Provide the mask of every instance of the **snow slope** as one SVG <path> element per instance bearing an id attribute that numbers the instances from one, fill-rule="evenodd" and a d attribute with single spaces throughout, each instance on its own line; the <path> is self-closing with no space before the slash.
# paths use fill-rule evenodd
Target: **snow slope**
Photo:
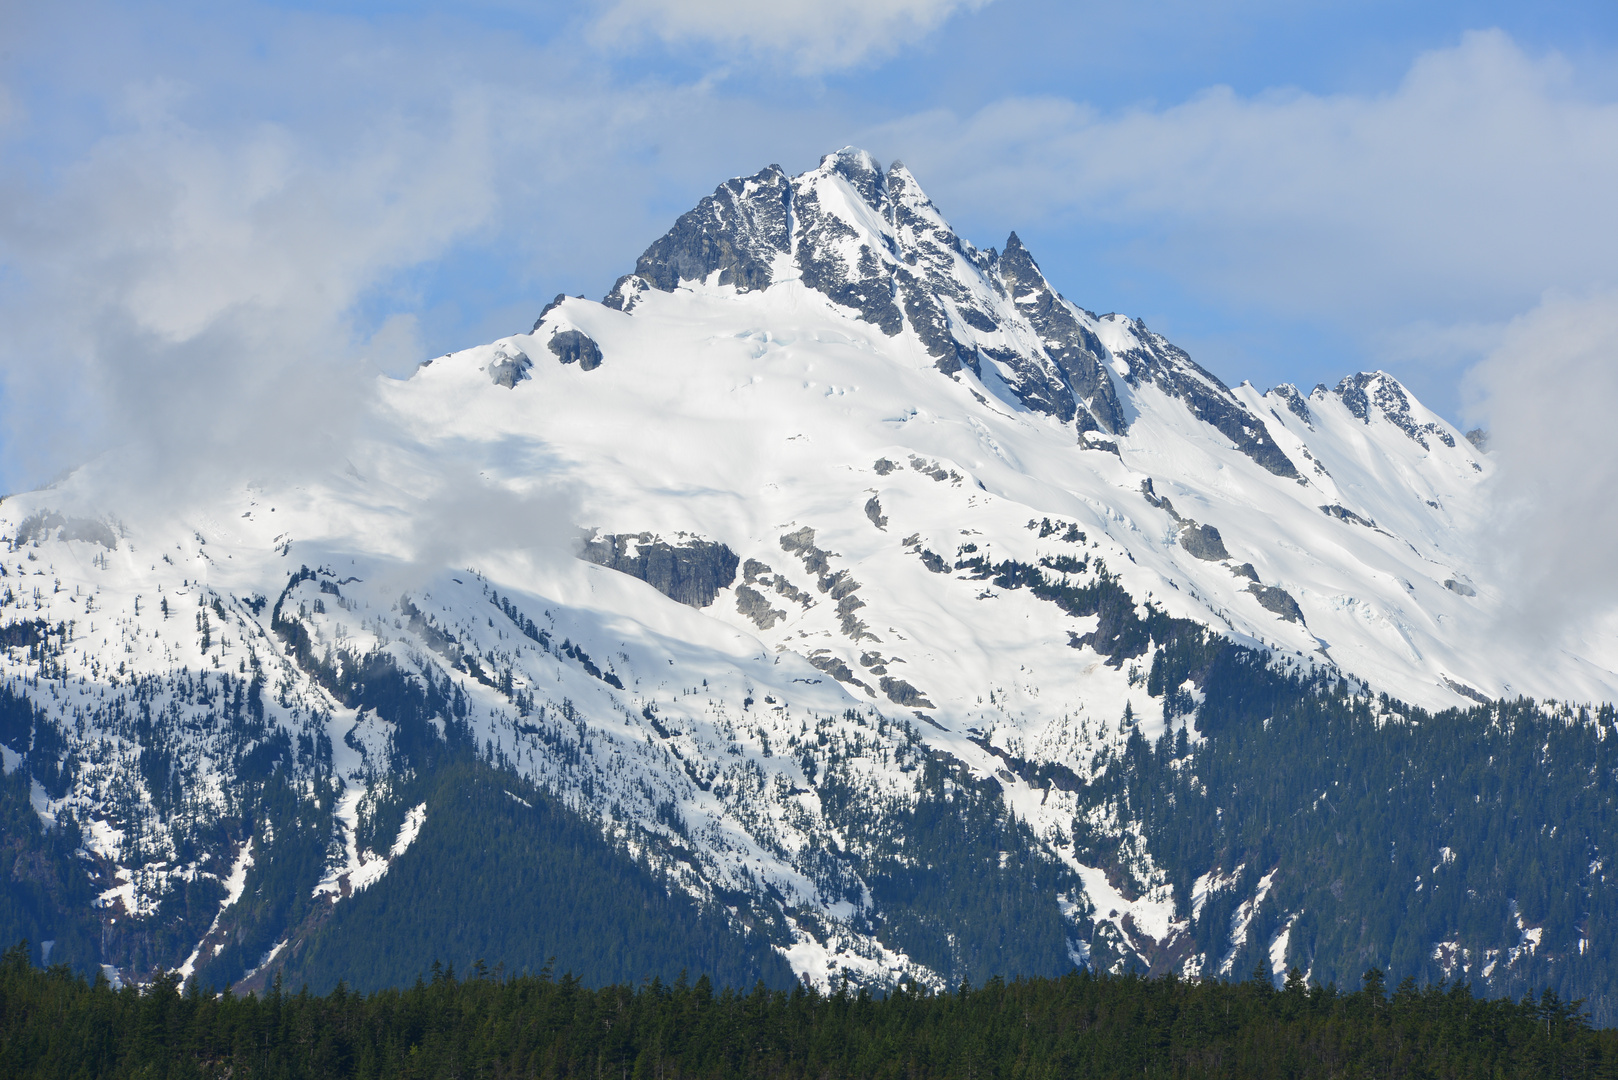
<path id="1" fill-rule="evenodd" d="M 1228 388 L 1136 319 L 1090 313 L 1057 295 L 1014 235 L 1004 254 L 960 241 L 908 172 L 847 149 L 799 178 L 771 170 L 723 186 L 653 246 L 603 303 L 559 297 L 532 331 L 449 355 L 375 388 L 380 422 L 339 466 L 280 485 L 242 481 L 204 501 L 109 514 L 95 502 L 96 468 L 2 504 L 4 624 L 41 626 L 51 657 L 26 642 L 3 650 L 5 681 L 59 720 L 76 771 L 40 813 L 77 817 L 110 876 L 107 918 L 139 915 L 185 881 L 218 872 L 236 898 L 250 847 L 232 865 L 186 859 L 180 838 L 227 811 L 243 736 L 219 722 L 221 676 L 264 678 L 265 728 L 310 751 L 300 776 L 328 761 L 341 808 L 318 891 L 335 902 L 381 877 L 421 822 L 365 851 L 355 839 L 361 799 L 387 782 L 391 730 L 384 717 L 345 708 L 293 657 L 276 615 L 305 628 L 317 657 L 378 655 L 464 692 L 476 741 L 491 758 L 537 780 L 700 896 L 745 892 L 786 920 L 781 952 L 811 980 L 942 977 L 877 940 L 856 849 L 826 813 L 816 788 L 833 758 L 874 810 L 915 798 L 917 755 L 940 750 L 1002 784 L 1006 801 L 1074 880 L 1063 908 L 1079 958 L 1104 922 L 1127 940 L 1164 942 L 1186 918 L 1139 844 L 1128 898 L 1072 853 L 1074 795 L 1013 776 L 1003 756 L 1084 772 L 1098 749 L 1122 742 L 1126 708 L 1153 739 L 1166 723 L 1138 664 L 1113 663 L 1080 640 L 1098 624 L 958 566 L 969 559 L 1016 560 L 1089 582 L 1104 565 L 1138 601 L 1199 622 L 1302 671 L 1324 667 L 1415 704 L 1436 708 L 1517 693 L 1583 701 L 1618 698 L 1613 656 L 1568 654 L 1528 667 L 1473 538 L 1488 512 L 1489 460 L 1384 372 L 1354 375 L 1332 390 Z M 644 536 L 619 547 L 721 545 L 735 558 L 706 606 L 682 603 L 642 579 L 573 556 L 585 538 Z M 185 801 L 169 803 L 143 779 L 136 701 L 158 717 Z"/>

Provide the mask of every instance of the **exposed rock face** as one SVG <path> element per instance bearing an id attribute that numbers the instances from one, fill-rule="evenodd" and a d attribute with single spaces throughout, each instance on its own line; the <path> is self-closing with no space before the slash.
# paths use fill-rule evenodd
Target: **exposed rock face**
<path id="1" fill-rule="evenodd" d="M 1015 232 L 1011 232 L 997 266 L 1014 303 L 1040 337 L 1045 350 L 1057 366 L 1070 393 L 1079 405 L 1077 417 L 1081 431 L 1099 430 L 1116 436 L 1128 428 L 1125 415 L 1104 358 L 1108 353 L 1095 334 L 1078 319 L 1060 295 L 1055 292 Z"/>
<path id="2" fill-rule="evenodd" d="M 990 335 L 998 330 L 990 298 L 973 289 L 989 266 L 989 258 L 959 239 L 904 165 L 895 161 L 888 174 L 889 215 L 895 231 L 901 265 L 893 269 L 897 289 L 902 299 L 906 316 L 941 371 L 950 375 L 965 368 L 981 373 L 977 342 L 955 330 L 961 324 Z"/>
<path id="3" fill-rule="evenodd" d="M 1490 433 L 1478 426 L 1465 433 L 1465 437 L 1469 443 L 1481 452 L 1488 453 L 1490 441 Z"/>
<path id="4" fill-rule="evenodd" d="M 818 584 L 822 592 L 829 592 L 832 599 L 837 601 L 837 611 L 843 633 L 856 641 L 864 639 L 879 640 L 874 635 L 867 633 L 867 624 L 855 617 L 854 612 L 866 606 L 865 601 L 856 594 L 863 584 L 852 578 L 846 569 L 821 578 Z"/>
<path id="5" fill-rule="evenodd" d="M 801 283 L 891 337 L 910 329 L 946 376 L 969 371 L 1026 409 L 1075 423 L 1084 446 L 1118 452 L 1117 443 L 1084 438 L 1088 432 L 1124 435 L 1130 422 L 1116 382 L 1113 358 L 1124 359 L 1131 383 L 1148 382 L 1183 400 L 1200 419 L 1214 426 L 1257 463 L 1277 475 L 1296 479 L 1299 473 L 1255 418 L 1220 381 L 1141 323 L 1131 323 L 1127 348 L 1109 350 L 1099 334 L 1100 320 L 1056 294 L 1015 232 L 1003 254 L 976 249 L 957 235 L 901 162 L 884 171 L 866 151 L 847 148 L 825 157 L 818 168 L 791 178 L 775 166 L 720 186 L 647 250 L 602 302 L 629 313 L 648 290 L 672 291 L 688 283 L 709 281 L 745 292 L 768 287 L 790 265 Z"/>
<path id="6" fill-rule="evenodd" d="M 862 653 L 859 659 L 860 664 L 869 671 L 871 675 L 878 676 L 880 689 L 893 703 L 912 708 L 937 708 L 921 691 L 906 681 L 889 675 L 889 665 L 906 663 L 902 658 L 886 658 L 877 652 L 868 651 Z"/>
<path id="7" fill-rule="evenodd" d="M 1444 583 L 1445 588 L 1462 596 L 1473 597 L 1477 595 L 1475 588 L 1469 584 L 1455 579 L 1447 579 Z"/>
<path id="8" fill-rule="evenodd" d="M 775 574 L 772 568 L 768 565 L 750 558 L 743 564 L 743 577 L 745 585 L 750 586 L 771 587 L 778 594 L 785 598 L 799 603 L 806 609 L 813 605 L 813 599 L 809 594 L 794 585 L 783 575 Z"/>
<path id="9" fill-rule="evenodd" d="M 879 529 L 885 529 L 889 519 L 882 512 L 882 508 L 878 497 L 874 495 L 864 506 L 866 517 Z"/>
<path id="10" fill-rule="evenodd" d="M 1374 520 L 1366 518 L 1338 504 L 1320 506 L 1322 512 L 1337 519 L 1371 528 L 1376 528 Z"/>
<path id="11" fill-rule="evenodd" d="M 1296 467 L 1269 435 L 1263 421 L 1251 413 L 1219 378 L 1199 366 L 1186 353 L 1146 327 L 1143 321 L 1108 315 L 1102 321 L 1113 323 L 1116 340 L 1111 353 L 1128 365 L 1127 381 L 1132 385 L 1151 384 L 1185 403 L 1195 416 L 1227 436 L 1239 451 L 1278 477 L 1299 479 Z"/>
<path id="12" fill-rule="evenodd" d="M 591 371 L 599 367 L 602 361 L 602 354 L 596 342 L 578 330 L 567 330 L 554 333 L 548 343 L 548 347 L 563 365 L 578 361 L 582 370 Z"/>
<path id="13" fill-rule="evenodd" d="M 760 592 L 745 584 L 736 586 L 737 611 L 749 618 L 762 629 L 767 630 L 773 627 L 777 622 L 786 617 L 786 611 L 772 608 L 767 598 Z"/>
<path id="14" fill-rule="evenodd" d="M 585 542 L 579 557 L 645 581 L 672 599 L 696 608 L 712 605 L 718 591 L 734 583 L 739 559 L 726 544 L 692 538 L 676 546 L 650 533 L 596 536 Z"/>
<path id="15" fill-rule="evenodd" d="M 718 272 L 717 284 L 735 283 L 739 290 L 767 287 L 781 258 L 791 257 L 801 282 L 893 337 L 910 327 L 945 374 L 981 370 L 982 355 L 1002 362 L 1001 378 L 1027 407 L 1071 419 L 1074 405 L 1060 372 L 1025 329 L 1018 340 L 1004 332 L 994 312 L 1006 291 L 994 274 L 994 254 L 980 252 L 958 237 L 900 162 L 885 172 L 867 152 L 848 148 L 826 157 L 817 169 L 790 179 L 773 167 L 752 177 L 730 181 L 683 218 L 639 259 L 635 274 L 621 279 L 603 303 L 630 312 L 643 288 L 667 291 Z"/>
<path id="16" fill-rule="evenodd" d="M 653 288 L 644 279 L 635 274 L 625 274 L 618 279 L 613 288 L 602 300 L 604 306 L 627 313 L 633 312 L 641 297 Z"/>
<path id="17" fill-rule="evenodd" d="M 875 690 L 856 676 L 846 662 L 824 650 L 817 650 L 806 658 L 810 664 L 819 670 L 846 684 L 860 687 L 874 698 Z"/>
<path id="18" fill-rule="evenodd" d="M 855 616 L 854 612 L 866 606 L 864 601 L 855 594 L 862 584 L 853 579 L 846 568 L 832 573 L 829 560 L 834 555 L 814 545 L 815 529 L 806 526 L 794 532 L 782 535 L 779 540 L 784 551 L 798 555 L 802 559 L 805 569 L 817 577 L 817 588 L 836 602 L 842 632 L 854 640 L 880 640 L 868 631 L 867 624 Z"/>
<path id="19" fill-rule="evenodd" d="M 1179 514 L 1168 497 L 1156 495 L 1152 478 L 1145 478 L 1141 484 L 1142 495 L 1150 505 L 1167 513 L 1179 527 L 1178 540 L 1181 547 L 1194 557 L 1208 561 L 1221 561 L 1229 558 L 1229 554 L 1223 543 L 1220 531 L 1214 526 L 1200 524 Z"/>
<path id="20" fill-rule="evenodd" d="M 1155 508 L 1164 510 L 1177 523 L 1182 521 L 1180 515 L 1176 512 L 1170 499 L 1166 497 L 1160 497 L 1156 494 L 1153 480 L 1149 477 L 1142 480 L 1141 485 L 1141 491 L 1148 504 Z"/>
<path id="21" fill-rule="evenodd" d="M 952 481 L 957 483 L 963 478 L 952 470 L 947 470 L 936 461 L 931 461 L 912 455 L 909 460 L 912 469 L 930 477 L 937 482 Z"/>
<path id="22" fill-rule="evenodd" d="M 879 686 L 882 691 L 891 701 L 902 706 L 920 708 L 935 708 L 936 706 L 911 684 L 903 680 L 884 675 L 879 679 Z"/>
<path id="23" fill-rule="evenodd" d="M 821 591 L 827 591 L 830 571 L 829 557 L 831 553 L 814 546 L 815 530 L 811 527 L 805 526 L 791 533 L 783 534 L 780 538 L 781 547 L 786 552 L 799 555 L 807 572 L 822 578 Z"/>
<path id="24" fill-rule="evenodd" d="M 672 292 L 684 281 L 704 281 L 717 272 L 719 285 L 734 285 L 740 293 L 766 288 L 771 284 L 775 257 L 790 252 L 792 184 L 780 166 L 771 165 L 753 176 L 729 180 L 682 217 L 666 235 L 652 244 L 637 262 L 635 274 L 653 288 Z"/>
<path id="25" fill-rule="evenodd" d="M 1249 586 L 1247 591 L 1256 597 L 1261 606 L 1286 620 L 1303 624 L 1304 620 L 1301 610 L 1293 597 L 1281 588 L 1254 583 Z"/>
<path id="26" fill-rule="evenodd" d="M 1379 371 L 1358 373 L 1344 378 L 1333 391 L 1353 415 L 1369 425 L 1373 408 L 1424 448 L 1430 448 L 1428 438 L 1432 436 L 1451 448 L 1455 446 L 1455 439 L 1437 423 L 1418 424 L 1411 415 L 1409 397 L 1400 383 L 1391 376 Z"/>
<path id="27" fill-rule="evenodd" d="M 875 236 L 863 236 L 846 219 L 854 208 L 844 205 L 845 189 L 830 181 L 837 176 L 845 180 L 865 206 L 887 217 L 886 179 L 869 154 L 846 150 L 824 158 L 820 168 L 800 179 L 793 208 L 796 225 L 797 262 L 802 282 L 844 308 L 852 309 L 888 336 L 898 335 L 905 324 L 890 266 L 891 255 Z"/>
<path id="28" fill-rule="evenodd" d="M 1312 427 L 1312 418 L 1306 400 L 1299 390 L 1291 384 L 1284 383 L 1275 387 L 1273 392 L 1283 400 L 1290 411 L 1301 420 Z"/>
<path id="29" fill-rule="evenodd" d="M 1230 557 L 1224 545 L 1219 530 L 1212 526 L 1189 522 L 1182 529 L 1179 536 L 1179 541 L 1182 548 L 1195 557 L 1207 561 L 1221 561 Z"/>
<path id="30" fill-rule="evenodd" d="M 530 378 L 529 372 L 533 362 L 521 351 L 502 347 L 496 351 L 495 358 L 488 367 L 488 374 L 495 385 L 510 389 L 514 388 L 517 382 Z"/>
<path id="31" fill-rule="evenodd" d="M 1446 675 L 1442 679 L 1447 687 L 1456 693 L 1478 704 L 1485 705 L 1493 704 L 1488 697 L 1467 684 L 1459 682 Z"/>

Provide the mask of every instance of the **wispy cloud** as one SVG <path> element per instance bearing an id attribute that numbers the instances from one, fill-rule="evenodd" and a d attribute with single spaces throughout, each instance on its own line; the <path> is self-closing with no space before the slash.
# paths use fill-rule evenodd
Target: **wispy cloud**
<path id="1" fill-rule="evenodd" d="M 702 43 L 722 60 L 727 52 L 784 58 L 803 74 L 849 69 L 916 43 L 957 13 L 979 9 L 992 0 L 776 0 L 764 4 L 750 0 L 611 0 L 592 30 L 597 43 L 634 45 L 650 36 L 672 44 Z"/>
<path id="2" fill-rule="evenodd" d="M 240 456 L 300 461 L 306 451 L 329 452 L 311 433 L 341 431 L 340 418 L 352 416 L 368 359 L 384 360 L 375 347 L 411 350 L 397 323 L 373 341 L 357 340 L 351 314 L 358 298 L 384 276 L 437 254 L 488 219 L 494 201 L 486 113 L 475 99 L 457 103 L 436 126 L 395 119 L 335 152 L 274 124 L 239 132 L 199 131 L 177 117 L 171 87 L 138 86 L 124 97 L 131 121 L 65 168 L 54 186 L 15 197 L 0 234 L 13 279 L 4 297 L 9 454 L 38 468 L 70 463 L 79 455 L 117 445 L 126 468 L 151 464 L 150 481 L 174 482 Z"/>
<path id="3" fill-rule="evenodd" d="M 1530 307 L 1548 287 L 1579 288 L 1618 277 L 1618 253 L 1606 238 L 1618 233 L 1618 133 L 1618 103 L 1580 94 L 1568 63 L 1556 55 L 1531 56 L 1502 32 L 1469 33 L 1458 45 L 1420 55 L 1398 87 L 1385 94 L 1318 95 L 1283 90 L 1249 97 L 1216 87 L 1180 104 L 1104 114 L 1075 102 L 1055 98 L 1002 100 L 969 115 L 934 110 L 876 128 L 871 138 L 899 149 L 946 205 L 989 206 L 1014 222 L 1102 222 L 1122 232 L 1137 263 L 1166 269 L 1198 292 L 1290 318 L 1306 317 L 1380 332 L 1405 323 L 1499 323 Z"/>
<path id="4" fill-rule="evenodd" d="M 1480 33 L 1416 59 L 1402 82 L 1383 94 L 1236 93 L 1216 88 L 1179 104 L 1106 113 L 1062 98 L 1006 99 L 966 114 L 935 110 L 897 117 L 822 95 L 791 106 L 604 68 L 576 37 L 541 44 L 424 21 L 386 28 L 300 15 L 263 56 L 253 32 L 195 28 L 181 59 L 146 41 L 147 60 L 81 66 L 72 89 L 101 112 L 79 143 L 51 142 L 52 161 L 0 156 L 0 407 L 5 438 L 0 483 L 27 485 L 116 445 L 133 483 L 175 483 L 245 461 L 267 468 L 335 455 L 377 369 L 400 371 L 418 359 L 437 305 L 484 303 L 483 283 L 516 306 L 447 345 L 465 346 L 522 328 L 556 288 L 603 290 L 685 208 L 723 178 L 775 161 L 802 168 L 845 141 L 906 159 L 952 218 L 1058 232 L 1075 221 L 1104 221 L 1136 261 L 1265 317 L 1313 319 L 1364 340 L 1368 363 L 1440 361 L 1454 369 L 1491 350 L 1508 321 L 1538 304 L 1547 287 L 1589 296 L 1617 282 L 1618 105 L 1587 92 L 1564 59 L 1528 53 L 1500 32 Z M 904 45 L 972 4 L 681 5 L 625 0 L 592 24 L 723 47 L 822 68 Z M 52 126 L 61 102 L 13 83 L 0 135 L 12 149 Z M 1503 459 L 1515 437 L 1554 415 L 1500 412 Z M 1581 408 L 1618 408 L 1618 387 L 1583 380 Z M 1547 361 L 1544 385 L 1566 394 L 1571 369 Z M 1572 495 L 1545 513 L 1576 514 Z M 200 41 L 209 67 L 190 63 Z"/>
<path id="5" fill-rule="evenodd" d="M 405 372 L 423 357 L 423 324 L 444 302 L 422 279 L 452 274 L 448 300 L 481 299 L 476 282 L 491 280 L 501 297 L 523 296 L 522 282 L 539 277 L 604 290 L 667 221 L 657 199 L 672 177 L 701 173 L 701 191 L 713 184 L 714 161 L 767 128 L 768 119 L 745 104 L 717 100 L 702 86 L 613 85 L 583 61 L 476 34 L 446 38 L 429 26 L 382 35 L 316 19 L 278 43 L 268 98 L 252 33 L 219 31 L 209 40 L 218 51 L 240 57 L 244 83 L 196 81 L 166 73 L 185 67 L 159 50 L 141 78 L 77 83 L 73 90 L 96 107 L 78 143 L 52 142 L 49 111 L 0 134 L 30 152 L 0 158 L 0 482 L 28 487 L 113 446 L 131 485 L 199 483 L 246 460 L 256 469 L 296 470 L 309 454 L 330 460 L 333 440 L 364 417 L 369 381 L 380 371 Z M 537 287 L 516 312 L 493 313 L 502 325 L 456 337 L 454 348 L 525 328 L 549 295 Z M 275 121 L 240 122 L 243 114 L 277 115 Z M 668 141 L 678 123 L 691 134 Z M 736 167 L 758 167 L 747 152 Z"/>

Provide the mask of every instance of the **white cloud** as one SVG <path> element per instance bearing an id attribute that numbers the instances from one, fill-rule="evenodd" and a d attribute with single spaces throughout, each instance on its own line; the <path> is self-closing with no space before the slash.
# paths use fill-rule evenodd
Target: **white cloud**
<path id="1" fill-rule="evenodd" d="M 131 473 L 152 484 L 244 456 L 297 468 L 301 455 L 329 456 L 375 368 L 403 370 L 420 350 L 438 286 L 416 282 L 417 270 L 456 275 L 455 300 L 474 302 L 462 274 L 534 278 L 550 285 L 504 326 L 453 343 L 465 346 L 525 327 L 557 287 L 601 293 L 679 213 L 724 178 L 775 161 L 797 168 L 851 138 L 906 159 L 949 215 L 1010 227 L 1091 217 L 1118 225 L 1144 260 L 1182 274 L 1198 291 L 1371 328 L 1366 337 L 1394 357 L 1442 356 L 1453 366 L 1486 351 L 1508 321 L 1557 285 L 1568 295 L 1609 296 L 1590 286 L 1618 283 L 1610 237 L 1618 234 L 1618 108 L 1578 93 L 1562 60 L 1527 56 L 1502 34 L 1484 33 L 1419 59 L 1400 85 L 1384 95 L 1205 94 L 1182 104 L 1107 115 L 1057 99 L 1003 101 L 964 118 L 938 111 L 859 131 L 835 102 L 793 111 L 696 87 L 615 84 L 584 59 L 494 39 L 349 41 L 317 21 L 261 76 L 284 86 L 297 70 L 306 99 L 255 102 L 253 86 L 145 82 L 74 86 L 109 103 L 108 129 L 48 168 L 25 174 L 14 140 L 0 159 L 1 480 L 14 485 L 40 480 L 102 448 L 126 445 Z M 869 55 L 970 5 L 833 5 L 815 22 L 804 5 L 741 14 L 726 24 L 722 5 L 667 7 L 636 0 L 611 10 L 667 35 L 696 34 L 796 57 Z M 1495 417 L 1503 462 L 1514 445 L 1559 447 L 1618 407 L 1618 389 L 1593 360 L 1575 383 L 1576 414 L 1504 400 L 1510 379 L 1479 372 L 1479 410 Z M 1618 506 L 1606 458 L 1566 457 L 1567 489 L 1502 484 L 1565 534 L 1578 533 L 1582 484 L 1595 483 L 1602 505 Z M 1579 300 L 1551 301 L 1509 340 L 1573 341 L 1548 321 L 1584 318 Z M 1574 567 L 1601 583 L 1601 566 L 1533 546 L 1546 540 L 1526 527 L 1519 534 L 1533 565 Z M 13 85 L 12 141 L 54 118 Z M 1546 360 L 1547 387 L 1567 385 L 1573 361 Z M 214 50 L 232 70 L 251 48 L 226 40 Z M 1573 573 L 1539 589 L 1555 596 L 1575 588 Z M 240 116 L 272 113 L 279 122 L 241 124 Z M 89 80 L 103 65 L 84 63 L 71 78 Z M 1524 372 L 1543 362 L 1519 347 Z"/>
<path id="2" fill-rule="evenodd" d="M 1493 482 L 1496 514 L 1490 536 L 1500 569 L 1499 580 L 1511 591 L 1515 615 L 1557 642 L 1570 635 L 1589 636 L 1613 630 L 1603 624 L 1618 608 L 1618 563 L 1612 558 L 1612 538 L 1618 535 L 1618 306 L 1618 291 L 1599 291 L 1576 295 L 1554 295 L 1507 327 L 1498 348 L 1470 374 L 1470 388 L 1491 428 L 1491 454 L 1499 469 Z"/>
<path id="3" fill-rule="evenodd" d="M 331 453 L 330 436 L 352 418 L 368 371 L 361 356 L 398 347 L 402 327 L 393 324 L 373 347 L 355 339 L 352 310 L 364 292 L 392 272 L 438 254 L 487 219 L 494 203 L 485 116 L 475 99 L 452 106 L 438 126 L 378 123 L 366 136 L 333 150 L 272 124 L 242 132 L 198 131 L 177 119 L 173 107 L 186 96 L 174 87 L 142 86 L 121 97 L 131 121 L 65 168 L 53 189 L 19 191 L 0 229 L 0 251 L 15 277 L 0 304 L 9 331 L 3 346 L 10 469 L 38 474 L 115 445 L 131 481 L 173 486 L 240 458 L 295 461 Z"/>
<path id="4" fill-rule="evenodd" d="M 713 46 L 789 57 L 800 72 L 832 71 L 851 67 L 920 40 L 958 12 L 976 10 L 991 0 L 741 0 L 614 0 L 595 25 L 594 36 L 601 43 L 632 42 L 646 33 L 672 43 L 705 42 Z"/>
<path id="5" fill-rule="evenodd" d="M 1530 56 L 1501 32 L 1468 33 L 1457 45 L 1420 55 L 1397 87 L 1380 94 L 1237 93 L 1218 87 L 1179 104 L 1107 114 L 1059 99 L 1001 101 L 967 117 L 937 111 L 888 124 L 870 138 L 896 148 L 945 207 L 982 207 L 1013 226 L 1032 220 L 1055 232 L 1076 221 L 1108 225 L 1129 247 L 1129 259 L 1179 277 L 1193 295 L 1233 301 L 1251 318 L 1312 319 L 1336 325 L 1361 344 L 1368 365 L 1408 369 L 1424 364 L 1459 372 L 1472 365 L 1470 410 L 1492 430 L 1498 472 L 1489 542 L 1516 620 L 1539 629 L 1552 646 L 1569 634 L 1611 634 L 1618 607 L 1618 570 L 1607 539 L 1618 534 L 1618 232 L 1618 106 L 1581 90 L 1577 72 L 1558 55 Z"/>
<path id="6" fill-rule="evenodd" d="M 132 483 L 172 483 L 247 456 L 295 469 L 302 454 L 331 455 L 331 436 L 362 414 L 351 408 L 372 373 L 406 371 L 418 359 L 434 318 L 478 323 L 439 345 L 460 348 L 526 328 L 558 287 L 600 295 L 685 205 L 666 205 L 667 189 L 688 176 L 690 204 L 732 171 L 756 170 L 774 154 L 759 147 L 780 139 L 780 112 L 717 97 L 700 86 L 620 87 L 565 50 L 538 55 L 525 43 L 484 37 L 446 38 L 432 26 L 413 39 L 316 19 L 285 40 L 267 71 L 254 69 L 252 38 L 207 33 L 217 70 L 191 83 L 160 75 L 130 81 L 91 61 L 63 76 L 100 115 L 59 140 L 48 109 L 14 127 L 0 156 L 0 437 L 0 490 L 35 485 L 109 447 L 118 446 Z M 159 52 L 132 65 L 145 73 L 178 67 Z M 504 301 L 483 326 L 484 285 Z M 241 117 L 267 114 L 277 121 L 243 123 Z M 50 99 L 33 86 L 21 101 Z"/>
<path id="7" fill-rule="evenodd" d="M 1060 98 L 1004 100 L 965 117 L 938 110 L 877 128 L 871 140 L 898 148 L 945 206 L 989 206 L 1013 222 L 1100 222 L 1123 229 L 1140 261 L 1172 269 L 1197 290 L 1295 317 L 1324 317 L 1349 326 L 1369 320 L 1499 323 L 1532 305 L 1545 289 L 1618 280 L 1618 199 L 1618 104 L 1579 95 L 1569 64 L 1557 56 L 1531 57 L 1500 31 L 1469 33 L 1458 45 L 1419 56 L 1397 89 L 1379 95 L 1276 92 L 1246 97 L 1218 87 L 1172 107 L 1143 107 L 1110 116 Z"/>

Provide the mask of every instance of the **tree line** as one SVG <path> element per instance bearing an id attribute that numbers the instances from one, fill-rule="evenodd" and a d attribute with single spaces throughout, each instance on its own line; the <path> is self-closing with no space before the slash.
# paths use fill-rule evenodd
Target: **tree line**
<path id="1" fill-rule="evenodd" d="M 11 1077 L 419 1078 L 504 1076 L 655 1080 L 690 1078 L 852 1078 L 1215 1077 L 1618 1078 L 1618 1031 L 1592 1029 L 1578 1005 L 1548 992 L 1516 1001 L 1478 999 L 1465 984 L 1417 986 L 1408 980 L 1390 994 L 1374 968 L 1355 992 L 1307 984 L 1296 971 L 1279 990 L 1261 971 L 1243 983 L 1073 973 L 929 993 L 910 982 L 881 997 L 849 990 L 715 990 L 707 978 L 588 988 L 569 975 L 506 976 L 479 963 L 464 977 L 438 965 L 409 987 L 360 996 L 340 985 L 324 997 L 274 986 L 264 996 L 182 992 L 171 976 L 140 990 L 87 980 L 62 966 L 41 971 L 21 944 L 0 957 L 0 1072 Z"/>

